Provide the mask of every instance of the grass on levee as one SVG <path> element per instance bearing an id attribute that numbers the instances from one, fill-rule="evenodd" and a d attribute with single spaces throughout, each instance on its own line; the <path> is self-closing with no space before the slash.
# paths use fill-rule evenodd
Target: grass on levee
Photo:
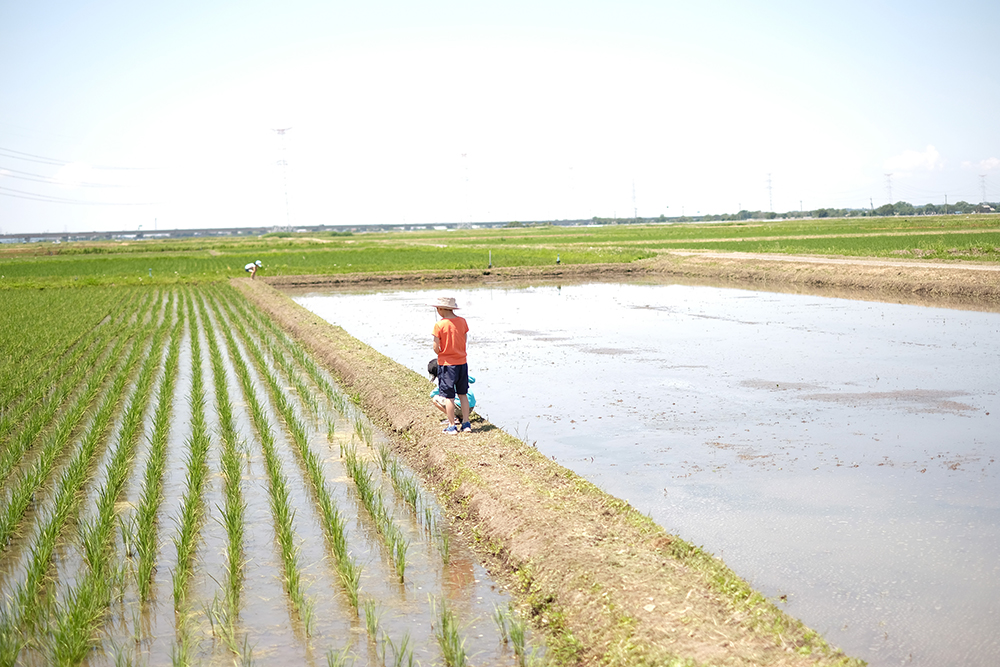
<path id="1" fill-rule="evenodd" d="M 258 259 L 263 263 L 262 276 L 480 269 L 561 264 L 629 263 L 668 249 L 704 249 L 730 251 L 1000 261 L 1000 214 L 816 219 L 704 223 L 632 224 L 568 227 L 548 225 L 483 229 L 434 230 L 348 234 L 337 232 L 266 235 L 252 238 L 229 237 L 89 242 L 9 245 L 0 249 L 0 289 L 15 287 L 197 283 L 244 275 L 243 265 Z"/>

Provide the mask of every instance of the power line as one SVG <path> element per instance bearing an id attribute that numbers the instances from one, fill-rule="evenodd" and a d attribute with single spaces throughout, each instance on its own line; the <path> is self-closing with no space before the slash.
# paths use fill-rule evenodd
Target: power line
<path id="1" fill-rule="evenodd" d="M 17 179 L 56 185 L 105 188 L 113 188 L 132 187 L 130 186 L 111 184 L 104 184 L 84 182 L 69 182 L 63 181 L 39 174 L 0 167 L 0 176 L 3 176 Z"/>
<path id="2" fill-rule="evenodd" d="M 56 166 L 67 166 L 74 163 L 49 157 L 37 155 L 0 147 L 0 156 L 31 162 Z M 156 167 L 130 167 L 87 165 L 94 169 L 125 171 L 138 171 L 154 169 Z"/>
<path id="3" fill-rule="evenodd" d="M 152 203 L 114 202 L 93 202 L 38 194 L 4 187 L 0 185 L 0 195 L 15 198 L 51 203 L 78 205 L 107 206 L 149 206 L 153 205 Z"/>

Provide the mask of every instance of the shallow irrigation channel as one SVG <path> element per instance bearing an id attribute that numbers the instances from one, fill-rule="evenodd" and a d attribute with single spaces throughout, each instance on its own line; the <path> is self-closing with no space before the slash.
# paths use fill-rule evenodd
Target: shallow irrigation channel
<path id="1" fill-rule="evenodd" d="M 30 368 L 32 376 L 53 378 L 53 388 L 4 405 L 4 416 L 16 414 L 20 425 L 9 424 L 0 435 L 4 458 L 0 515 L 0 664 L 124 664 L 513 665 L 542 661 L 544 648 L 532 645 L 525 623 L 453 529 L 434 497 L 393 454 L 386 439 L 326 373 L 306 353 L 227 285 L 162 290 L 130 290 L 89 333 L 41 356 L 52 368 Z M 90 297 L 85 289 L 73 291 L 83 304 Z"/>

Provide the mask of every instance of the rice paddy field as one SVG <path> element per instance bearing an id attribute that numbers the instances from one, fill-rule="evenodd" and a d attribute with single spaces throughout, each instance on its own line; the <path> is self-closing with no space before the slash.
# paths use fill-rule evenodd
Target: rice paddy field
<path id="1" fill-rule="evenodd" d="M 548 226 L 374 234 L 294 234 L 245 239 L 192 239 L 13 245 L 0 248 L 0 596 L 0 665 L 306 664 L 311 665 L 543 665 L 557 659 L 529 633 L 528 622 L 472 553 L 429 490 L 393 456 L 387 440 L 327 372 L 226 282 L 249 261 L 262 260 L 261 276 L 396 272 L 442 271 L 563 264 L 628 264 L 675 248 L 1000 262 L 1000 215 L 672 225 Z"/>
<path id="2" fill-rule="evenodd" d="M 226 283 L 184 286 L 3 290 L 5 316 L 0 326 L 0 542 L 0 665 L 206 664 L 439 665 L 539 663 L 545 658 L 541 647 L 533 647 L 526 623 L 453 531 L 434 497 L 391 453 L 387 441 L 325 371 Z"/>
<path id="3" fill-rule="evenodd" d="M 459 270 L 516 267 L 607 263 L 626 264 L 670 250 L 702 250 L 796 254 L 816 254 L 944 261 L 1000 262 L 1000 213 L 901 217 L 877 217 L 668 224 L 630 224 L 582 226 L 547 225 L 353 234 L 342 232 L 273 233 L 254 238 L 208 237 L 3 245 L 0 249 L 0 288 L 36 286 L 187 284 L 242 275 L 246 262 L 262 260 L 261 277 L 436 270 Z"/>

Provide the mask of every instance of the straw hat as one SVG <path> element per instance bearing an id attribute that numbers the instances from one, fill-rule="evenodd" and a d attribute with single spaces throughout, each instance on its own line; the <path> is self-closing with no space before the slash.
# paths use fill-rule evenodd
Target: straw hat
<path id="1" fill-rule="evenodd" d="M 436 301 L 428 304 L 436 308 L 441 308 L 449 310 L 458 310 L 456 299 L 452 297 L 439 297 Z"/>

